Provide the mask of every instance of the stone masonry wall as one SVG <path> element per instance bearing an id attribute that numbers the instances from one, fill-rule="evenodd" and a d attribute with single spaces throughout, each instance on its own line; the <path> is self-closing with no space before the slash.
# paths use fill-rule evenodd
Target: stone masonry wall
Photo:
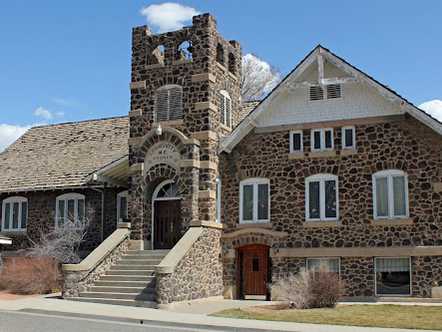
<path id="1" fill-rule="evenodd" d="M 43 232 L 47 232 L 55 226 L 56 198 L 61 195 L 73 192 L 85 195 L 86 209 L 86 217 L 88 218 L 90 225 L 84 242 L 80 249 L 86 254 L 91 251 L 102 241 L 101 236 L 101 219 L 102 201 L 100 192 L 88 189 L 79 189 L 74 191 L 43 191 L 39 192 L 17 193 L 12 195 L 0 194 L 0 205 L 2 200 L 12 196 L 19 196 L 28 198 L 28 215 L 27 228 L 26 232 L 4 232 L 2 229 L 2 234 L 12 238 L 13 244 L 4 248 L 7 250 L 16 250 L 28 248 L 31 244 L 30 239 L 36 243 Z M 121 190 L 107 188 L 105 198 L 105 238 L 116 229 L 116 195 Z M 2 210 L 0 207 L 0 219 Z"/>
<path id="2" fill-rule="evenodd" d="M 170 274 L 156 274 L 156 282 L 157 302 L 160 304 L 168 304 L 173 302 L 198 299 L 216 296 L 221 296 L 223 292 L 223 284 L 220 240 L 221 230 L 206 228 L 192 247 L 179 263 L 174 272 Z"/>
<path id="3" fill-rule="evenodd" d="M 408 116 L 400 116 L 390 121 L 383 120 L 376 123 L 356 123 L 356 154 L 341 155 L 341 127 L 338 123 L 334 130 L 336 157 L 310 157 L 310 129 L 304 129 L 304 157 L 289 160 L 289 130 L 266 133 L 251 133 L 229 154 L 222 157 L 222 198 L 223 222 L 226 232 L 236 231 L 239 220 L 239 186 L 241 180 L 253 177 L 261 177 L 270 179 L 271 219 L 271 230 L 288 232 L 288 236 L 273 244 L 271 248 L 330 248 L 385 247 L 385 256 L 388 256 L 388 246 L 425 246 L 442 245 L 442 194 L 433 190 L 433 184 L 442 182 L 442 138 L 424 125 Z M 407 173 L 409 185 L 409 211 L 412 223 L 407 225 L 394 223 L 377 225 L 373 222 L 372 175 L 379 170 L 398 169 Z M 330 173 L 338 176 L 339 200 L 339 224 L 313 227 L 305 222 L 305 178 L 320 173 Z M 349 280 L 349 296 L 374 294 L 374 279 L 373 264 L 364 259 L 354 258 L 342 258 L 343 278 Z M 438 261 L 436 257 L 417 257 L 413 266 L 415 277 L 413 284 L 413 293 L 422 296 L 428 295 L 431 282 L 440 279 L 439 272 L 434 272 L 431 262 Z"/>

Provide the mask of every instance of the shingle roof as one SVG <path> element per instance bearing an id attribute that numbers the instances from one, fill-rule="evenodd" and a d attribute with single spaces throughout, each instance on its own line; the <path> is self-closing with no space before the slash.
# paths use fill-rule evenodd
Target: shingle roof
<path id="1" fill-rule="evenodd" d="M 260 102 L 261 101 L 257 100 L 255 101 L 247 101 L 243 102 L 242 107 L 240 119 L 241 122 Z"/>
<path id="2" fill-rule="evenodd" d="M 35 127 L 28 131 L 0 155 L 0 192 L 13 192 L 39 190 L 68 187 L 74 187 L 84 185 L 88 180 L 88 176 L 96 170 L 128 154 L 128 142 L 129 122 L 128 117 L 116 117 L 105 119 L 93 120 Z"/>

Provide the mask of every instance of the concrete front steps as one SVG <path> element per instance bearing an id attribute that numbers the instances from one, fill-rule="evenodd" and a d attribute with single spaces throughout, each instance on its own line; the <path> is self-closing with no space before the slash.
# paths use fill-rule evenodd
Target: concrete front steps
<path id="1" fill-rule="evenodd" d="M 155 275 L 154 277 L 155 266 L 158 265 L 168 252 L 168 250 L 128 250 L 115 265 L 111 266 L 111 268 L 85 292 L 81 292 L 78 297 L 70 298 L 70 300 L 78 301 L 132 306 L 156 308 L 155 295 Z"/>

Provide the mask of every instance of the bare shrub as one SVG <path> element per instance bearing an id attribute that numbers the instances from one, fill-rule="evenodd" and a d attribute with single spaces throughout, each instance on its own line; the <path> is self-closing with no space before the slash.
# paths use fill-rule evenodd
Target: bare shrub
<path id="1" fill-rule="evenodd" d="M 342 295 L 343 289 L 343 284 L 337 273 L 330 273 L 322 269 L 316 272 L 302 271 L 295 275 L 291 275 L 278 281 L 271 286 L 272 292 L 272 299 L 276 300 L 287 301 L 290 308 L 303 309 L 315 308 L 334 307 Z"/>
<path id="2" fill-rule="evenodd" d="M 67 222 L 54 228 L 51 232 L 41 232 L 38 243 L 31 240 L 32 246 L 28 251 L 27 255 L 33 257 L 51 257 L 61 263 L 68 264 L 77 263 L 81 261 L 79 254 L 79 248 L 85 237 L 90 223 L 86 220 L 83 221 Z"/>
<path id="3" fill-rule="evenodd" d="M 16 294 L 43 294 L 51 292 L 56 289 L 60 289 L 60 276 L 59 265 L 53 258 L 47 257 L 16 257 L 6 259 L 0 276 L 0 284 L 2 288 L 10 291 Z"/>

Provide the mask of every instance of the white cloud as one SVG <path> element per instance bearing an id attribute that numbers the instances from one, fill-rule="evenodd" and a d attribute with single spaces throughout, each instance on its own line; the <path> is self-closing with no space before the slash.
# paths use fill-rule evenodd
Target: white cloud
<path id="1" fill-rule="evenodd" d="M 183 27 L 187 21 L 191 20 L 193 16 L 200 14 L 196 9 L 176 3 L 168 2 L 160 4 L 155 4 L 144 7 L 140 10 L 141 15 L 145 16 L 149 24 L 154 26 L 158 28 L 158 32 L 164 32 L 177 30 Z"/>
<path id="2" fill-rule="evenodd" d="M 56 117 L 62 117 L 64 116 L 64 112 L 63 111 L 59 111 L 54 113 L 45 108 L 41 106 L 39 106 L 33 111 L 33 115 L 39 117 L 40 117 L 46 120 L 51 120 L 55 118 Z"/>
<path id="3" fill-rule="evenodd" d="M 419 105 L 419 109 L 420 108 L 435 118 L 442 122 L 442 100 L 435 99 L 435 100 L 428 101 L 423 103 Z"/>
<path id="4" fill-rule="evenodd" d="M 13 142 L 27 131 L 32 126 L 20 126 L 5 124 L 0 124 L 0 152 L 2 151 Z"/>
<path id="5" fill-rule="evenodd" d="M 47 120 L 53 119 L 54 116 L 53 115 L 50 111 L 41 106 L 39 106 L 34 110 L 33 114 L 38 117 L 41 117 Z"/>

